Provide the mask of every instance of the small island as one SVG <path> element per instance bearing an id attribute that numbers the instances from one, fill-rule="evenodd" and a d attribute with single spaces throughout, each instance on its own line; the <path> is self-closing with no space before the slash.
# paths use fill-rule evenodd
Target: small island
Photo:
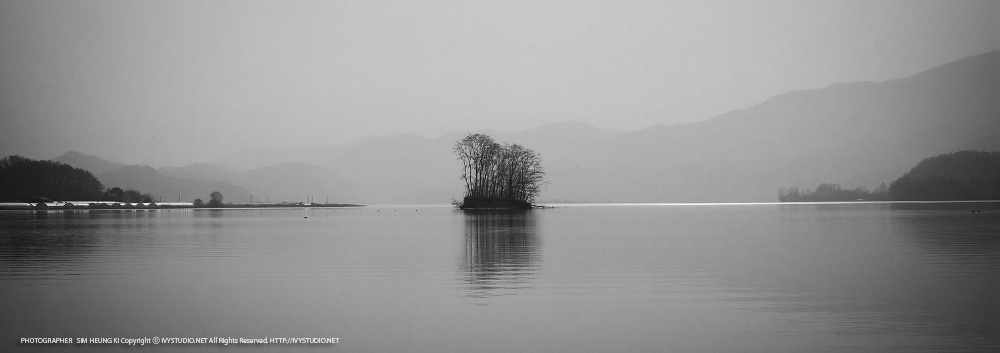
<path id="1" fill-rule="evenodd" d="M 463 166 L 461 178 L 465 183 L 466 194 L 462 201 L 453 201 L 454 205 L 461 209 L 530 209 L 536 207 L 533 202 L 543 184 L 544 171 L 541 166 L 541 156 L 532 150 L 516 144 L 498 143 L 488 136 L 481 134 L 471 134 L 458 141 L 453 149 Z"/>

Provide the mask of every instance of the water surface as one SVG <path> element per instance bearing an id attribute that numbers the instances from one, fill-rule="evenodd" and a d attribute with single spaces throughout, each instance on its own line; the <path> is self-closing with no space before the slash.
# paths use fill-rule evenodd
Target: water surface
<path id="1" fill-rule="evenodd" d="M 518 351 L 557 352 L 727 352 L 883 352 L 1000 351 L 1000 214 L 995 204 L 948 204 L 589 205 L 511 213 L 463 212 L 446 207 L 396 206 L 333 209 L 290 209 L 16 212 L 0 212 L 0 310 L 4 315 L 0 351 L 106 351 L 110 350 L 419 352 Z M 20 337 L 155 337 L 339 337 L 336 345 L 255 346 L 163 345 L 134 348 L 117 345 L 18 345 Z"/>

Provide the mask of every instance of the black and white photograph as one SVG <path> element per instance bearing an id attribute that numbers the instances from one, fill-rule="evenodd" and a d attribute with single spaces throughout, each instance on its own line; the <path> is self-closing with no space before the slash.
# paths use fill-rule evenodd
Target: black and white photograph
<path id="1" fill-rule="evenodd" d="M 0 352 L 669 352 L 740 353 L 1000 352 L 1000 1 L 890 0 L 510 0 L 0 0 Z"/>

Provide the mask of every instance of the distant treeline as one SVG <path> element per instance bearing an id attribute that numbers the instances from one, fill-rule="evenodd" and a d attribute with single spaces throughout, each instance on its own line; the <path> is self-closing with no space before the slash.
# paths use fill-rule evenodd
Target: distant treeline
<path id="1" fill-rule="evenodd" d="M 824 202 L 847 201 L 886 201 L 891 199 L 884 183 L 874 191 L 870 191 L 864 188 L 859 187 L 854 189 L 844 189 L 838 184 L 822 183 L 814 190 L 800 190 L 794 187 L 787 189 L 783 189 L 779 190 L 779 200 L 782 202 Z"/>
<path id="2" fill-rule="evenodd" d="M 114 187 L 106 190 L 103 184 L 90 172 L 86 170 L 57 162 L 45 160 L 35 160 L 16 155 L 0 158 L 0 201 L 8 202 L 42 198 L 63 201 L 98 201 L 139 202 L 154 202 L 154 196 L 134 190 L 124 190 L 118 187 Z"/>
<path id="3" fill-rule="evenodd" d="M 130 189 L 124 190 L 118 187 L 113 187 L 113 188 L 106 190 L 99 199 L 101 201 L 113 201 L 134 203 L 137 202 L 150 203 L 155 201 L 153 195 L 146 193 L 142 193 L 136 190 Z"/>
<path id="4" fill-rule="evenodd" d="M 220 193 L 222 192 L 214 191 L 210 194 L 210 199 L 207 205 L 207 207 L 211 207 L 216 208 L 224 206 L 223 202 L 224 196 Z M 201 198 L 196 198 L 192 204 L 196 207 L 206 207 L 205 202 Z"/>
<path id="5" fill-rule="evenodd" d="M 857 200 L 876 201 L 894 200 L 899 201 L 950 201 L 973 200 L 1000 200 L 1000 152 L 968 151 L 962 151 L 926 158 L 904 175 L 890 183 L 887 188 L 883 182 L 881 187 L 873 192 L 860 188 L 846 190 L 835 184 L 822 184 L 814 190 L 801 191 L 797 188 L 781 189 L 778 196 L 780 201 L 787 202 L 853 201 Z"/>

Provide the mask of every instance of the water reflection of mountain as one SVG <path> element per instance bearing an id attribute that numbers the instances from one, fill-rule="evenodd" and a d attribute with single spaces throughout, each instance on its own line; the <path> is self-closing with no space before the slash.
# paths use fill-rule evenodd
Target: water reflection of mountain
<path id="1" fill-rule="evenodd" d="M 539 242 L 536 232 L 536 221 L 531 211 L 468 210 L 465 213 L 465 256 L 463 266 L 465 278 L 470 285 L 470 297 L 485 297 L 511 294 L 510 290 L 527 288 L 537 267 Z"/>

